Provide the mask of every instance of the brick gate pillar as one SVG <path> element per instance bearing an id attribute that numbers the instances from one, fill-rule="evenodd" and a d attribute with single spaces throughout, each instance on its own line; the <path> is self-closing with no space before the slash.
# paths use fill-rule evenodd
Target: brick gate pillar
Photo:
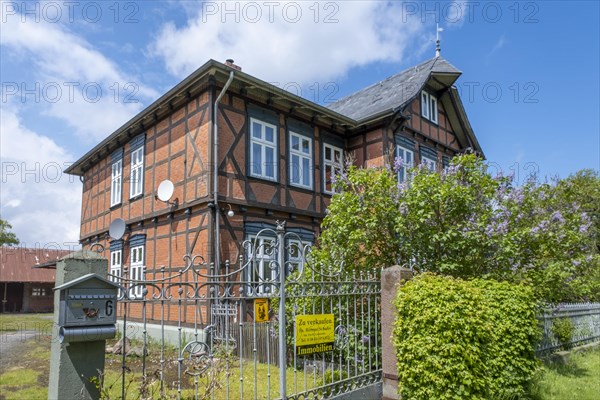
<path id="1" fill-rule="evenodd" d="M 413 274 L 410 270 L 400 266 L 393 266 L 383 270 L 381 278 L 381 322 L 382 344 L 383 391 L 383 400 L 393 400 L 398 399 L 398 378 L 396 356 L 395 350 L 392 343 L 392 337 L 393 327 L 396 316 L 396 309 L 394 305 L 396 294 L 403 280 L 408 280 L 412 278 Z"/>

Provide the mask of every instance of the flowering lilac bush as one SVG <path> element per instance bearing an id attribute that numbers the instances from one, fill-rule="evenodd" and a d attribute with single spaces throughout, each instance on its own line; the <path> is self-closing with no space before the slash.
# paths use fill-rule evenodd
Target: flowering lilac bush
<path id="1" fill-rule="evenodd" d="M 539 297 L 547 301 L 587 300 L 600 299 L 600 267 L 595 220 L 600 202 L 600 178 L 592 173 L 585 176 L 586 196 L 578 193 L 580 181 L 572 178 L 540 185 L 533 180 L 517 187 L 510 176 L 490 176 L 482 160 L 473 155 L 463 155 L 454 158 L 444 172 L 431 171 L 423 166 L 418 166 L 409 171 L 410 181 L 398 185 L 394 169 L 364 169 L 350 167 L 335 182 L 341 192 L 333 197 L 328 214 L 324 221 L 318 249 L 312 253 L 318 261 L 335 264 L 343 261 L 347 268 L 384 267 L 398 263 L 407 265 L 418 272 L 431 271 L 459 277 L 480 277 L 533 284 Z M 399 168 L 402 160 L 396 160 L 394 167 Z"/>

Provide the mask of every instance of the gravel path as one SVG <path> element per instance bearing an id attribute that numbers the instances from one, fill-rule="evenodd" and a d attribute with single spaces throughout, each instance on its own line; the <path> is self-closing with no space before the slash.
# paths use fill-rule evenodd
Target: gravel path
<path id="1" fill-rule="evenodd" d="M 29 340 L 36 338 L 40 333 L 36 331 L 17 331 L 15 332 L 0 332 L 0 363 L 4 364 L 4 361 L 8 359 L 11 356 L 19 351 L 19 348 L 23 347 L 23 344 Z"/>

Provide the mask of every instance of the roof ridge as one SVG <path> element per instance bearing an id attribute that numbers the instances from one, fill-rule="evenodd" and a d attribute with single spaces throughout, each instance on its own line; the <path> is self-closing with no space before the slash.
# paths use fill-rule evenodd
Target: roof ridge
<path id="1" fill-rule="evenodd" d="M 340 103 L 345 100 L 362 92 L 366 92 L 370 89 L 375 87 L 383 82 L 388 81 L 403 74 L 410 72 L 412 70 L 417 69 L 422 66 L 430 62 L 434 61 L 432 68 L 438 58 L 442 58 L 441 57 L 435 57 L 424 61 L 420 63 L 407 68 L 397 73 L 375 82 L 370 85 L 352 93 L 334 102 L 327 105 L 326 107 L 330 109 L 330 106 L 335 104 Z"/>

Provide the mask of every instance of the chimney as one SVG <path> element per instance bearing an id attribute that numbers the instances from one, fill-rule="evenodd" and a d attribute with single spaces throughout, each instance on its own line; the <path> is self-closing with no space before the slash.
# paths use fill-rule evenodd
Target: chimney
<path id="1" fill-rule="evenodd" d="M 233 59 L 227 59 L 225 63 L 225 65 L 238 71 L 241 71 L 242 69 L 241 67 L 235 64 Z"/>

